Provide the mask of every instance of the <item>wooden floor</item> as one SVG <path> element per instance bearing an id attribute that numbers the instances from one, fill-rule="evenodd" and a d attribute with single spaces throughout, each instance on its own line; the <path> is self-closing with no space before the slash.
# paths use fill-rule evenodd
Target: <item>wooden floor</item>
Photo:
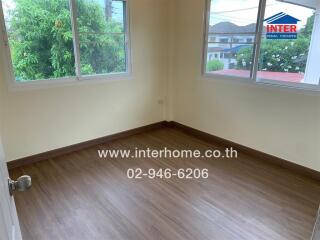
<path id="1" fill-rule="evenodd" d="M 14 179 L 22 174 L 32 175 L 33 185 L 29 192 L 17 194 L 15 198 L 24 240 L 95 240 L 151 240 L 155 239 L 176 240 L 287 240 L 295 239 L 310 240 L 320 200 L 320 183 L 295 174 L 241 153 L 238 159 L 203 160 L 191 159 L 114 159 L 102 160 L 98 158 L 97 149 L 106 148 L 110 149 L 159 148 L 168 147 L 172 149 L 214 149 L 218 147 L 171 128 L 162 128 L 63 156 L 12 170 L 10 174 Z M 136 180 L 129 180 L 126 175 L 127 168 L 151 168 L 209 168 L 209 180 L 179 180 L 175 178 L 168 180 L 152 180 L 148 179 Z"/>
<path id="2" fill-rule="evenodd" d="M 314 228 L 314 232 L 313 235 L 312 240 L 319 240 L 320 238 L 320 210 L 319 208 L 317 220 Z"/>

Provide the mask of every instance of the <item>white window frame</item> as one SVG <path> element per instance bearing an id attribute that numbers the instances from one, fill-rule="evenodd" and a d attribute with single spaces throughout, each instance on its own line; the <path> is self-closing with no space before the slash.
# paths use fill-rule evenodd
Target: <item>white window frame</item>
<path id="1" fill-rule="evenodd" d="M 5 53 L 0 56 L 4 59 L 6 68 L 4 72 L 5 78 L 7 79 L 9 90 L 18 90 L 44 88 L 53 87 L 63 85 L 68 85 L 92 83 L 96 83 L 109 81 L 126 80 L 132 79 L 131 49 L 130 32 L 130 16 L 129 14 L 130 10 L 129 4 L 130 0 L 118 0 L 125 2 L 126 6 L 124 20 L 124 30 L 126 59 L 126 72 L 108 73 L 102 74 L 82 75 L 80 68 L 80 48 L 79 35 L 77 26 L 76 5 L 76 0 L 69 0 L 71 19 L 70 19 L 72 28 L 73 38 L 73 44 L 75 60 L 75 76 L 56 78 L 40 79 L 20 82 L 16 81 L 13 66 L 10 47 L 8 41 L 8 37 L 5 22 L 2 4 L 0 0 L 0 26 L 1 34 L 3 37 L 3 44 L 1 44 L 0 49 Z"/>
<path id="2" fill-rule="evenodd" d="M 317 45 L 320 41 L 320 4 L 316 7 L 314 27 L 312 34 L 307 63 L 305 74 L 305 80 L 318 78 L 319 82 L 318 85 L 314 85 L 306 83 L 293 83 L 267 79 L 259 78 L 257 77 L 261 43 L 262 37 L 263 24 L 265 16 L 266 4 L 267 0 L 260 0 L 257 21 L 256 25 L 257 25 L 255 36 L 255 42 L 253 42 L 254 46 L 253 50 L 254 52 L 252 68 L 251 72 L 250 77 L 243 77 L 228 75 L 217 74 L 212 72 L 207 72 L 207 59 L 210 16 L 211 0 L 205 0 L 206 2 L 205 22 L 204 25 L 205 28 L 204 33 L 204 41 L 202 67 L 202 76 L 206 79 L 236 80 L 238 81 L 259 84 L 270 85 L 268 86 L 284 87 L 292 89 L 318 91 L 320 92 L 320 68 L 316 66 L 320 61 L 314 59 L 319 59 L 320 55 L 320 49 L 318 45 Z"/>

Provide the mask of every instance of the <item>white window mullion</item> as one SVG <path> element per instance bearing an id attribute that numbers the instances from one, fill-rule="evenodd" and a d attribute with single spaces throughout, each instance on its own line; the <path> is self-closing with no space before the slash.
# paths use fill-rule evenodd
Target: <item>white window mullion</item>
<path id="1" fill-rule="evenodd" d="M 75 58 L 75 70 L 78 81 L 81 75 L 80 53 L 80 46 L 78 30 L 77 25 L 77 17 L 76 0 L 70 0 L 70 1 L 71 21 L 73 37 L 74 56 Z"/>
<path id="2" fill-rule="evenodd" d="M 266 5 L 266 0 L 262 0 L 260 1 L 259 10 L 257 26 L 259 26 L 257 28 L 258 30 L 256 34 L 256 42 L 254 50 L 254 55 L 252 71 L 252 77 L 256 82 L 257 78 L 258 69 L 260 53 L 261 45 L 263 30 L 263 25 L 265 13 Z"/>
<path id="3" fill-rule="evenodd" d="M 128 2 L 125 0 L 123 1 L 124 7 L 125 8 L 123 13 L 124 15 L 124 33 L 125 43 L 126 61 L 126 68 L 128 72 L 131 72 L 131 57 L 130 48 L 131 50 L 129 35 L 129 28 L 130 30 L 129 23 L 129 9 Z"/>
<path id="4" fill-rule="evenodd" d="M 320 53 L 320 49 L 319 45 L 320 41 L 320 6 L 316 11 L 315 16 L 315 20 L 313 30 L 311 37 L 311 41 L 307 63 L 307 65 L 305 75 L 304 83 L 313 84 L 319 85 L 320 81 L 320 70 L 319 65 Z"/>
<path id="5" fill-rule="evenodd" d="M 202 74 L 205 74 L 207 70 L 208 56 L 208 40 L 209 34 L 210 18 L 211 0 L 207 0 L 206 3 L 205 23 L 204 26 L 205 27 L 204 34 L 203 44 L 204 43 L 203 59 Z"/>

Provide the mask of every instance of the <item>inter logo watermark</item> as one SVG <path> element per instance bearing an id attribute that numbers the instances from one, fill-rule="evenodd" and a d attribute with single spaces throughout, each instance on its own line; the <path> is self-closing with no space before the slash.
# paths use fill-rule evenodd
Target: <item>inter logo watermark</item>
<path id="1" fill-rule="evenodd" d="M 281 12 L 268 18 L 264 20 L 267 24 L 267 33 L 266 35 L 267 39 L 297 39 L 298 32 L 297 27 L 297 25 L 300 20 L 289 15 L 283 12 Z"/>

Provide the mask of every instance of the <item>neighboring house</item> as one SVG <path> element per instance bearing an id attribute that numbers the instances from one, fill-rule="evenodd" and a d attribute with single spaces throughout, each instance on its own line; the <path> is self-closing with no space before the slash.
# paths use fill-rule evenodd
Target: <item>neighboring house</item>
<path id="1" fill-rule="evenodd" d="M 224 63 L 224 69 L 232 69 L 236 67 L 237 61 L 236 62 L 237 54 L 240 49 L 246 47 L 251 46 L 254 42 L 256 28 L 256 24 L 251 24 L 244 26 L 239 26 L 235 24 L 228 22 L 222 22 L 215 25 L 209 27 L 209 39 L 207 61 L 216 59 Z"/>

